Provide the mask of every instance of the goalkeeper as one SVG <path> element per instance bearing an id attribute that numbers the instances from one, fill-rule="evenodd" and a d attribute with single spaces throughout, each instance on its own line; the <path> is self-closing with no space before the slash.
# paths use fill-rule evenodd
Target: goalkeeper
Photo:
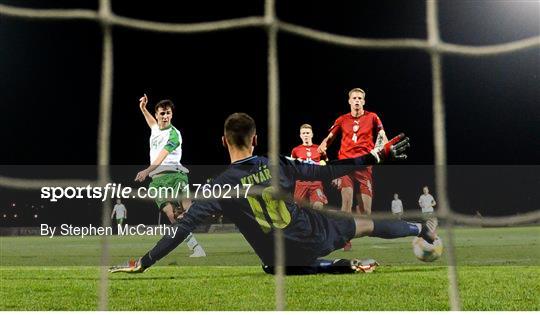
<path id="1" fill-rule="evenodd" d="M 177 220 L 174 224 L 179 229 L 174 237 L 166 235 L 152 249 L 139 259 L 125 266 L 111 267 L 110 272 L 142 272 L 176 248 L 193 229 L 211 215 L 223 215 L 233 221 L 262 261 L 264 272 L 273 273 L 274 255 L 274 229 L 284 230 L 286 274 L 347 273 L 373 270 L 377 265 L 374 260 L 364 261 L 339 259 L 334 261 L 319 258 L 327 255 L 333 251 L 342 248 L 345 242 L 355 237 L 370 236 L 390 239 L 409 236 L 420 236 L 432 243 L 435 237 L 435 225 L 413 223 L 397 220 L 374 220 L 367 218 L 339 217 L 332 214 L 319 212 L 301 208 L 293 202 L 274 199 L 270 184 L 272 175 L 268 167 L 269 163 L 267 158 L 252 155 L 257 142 L 255 123 L 251 117 L 243 113 L 235 113 L 226 118 L 222 143 L 228 150 L 232 164 L 212 182 L 217 185 L 224 184 L 232 185 L 250 183 L 255 179 L 262 180 L 256 187 L 264 188 L 262 196 L 254 197 L 196 201 L 181 219 Z M 296 179 L 311 180 L 315 179 L 332 180 L 366 165 L 375 164 L 387 159 L 406 159 L 405 151 L 409 146 L 408 139 L 401 135 L 392 140 L 382 148 L 357 158 L 335 161 L 326 166 L 304 164 L 283 157 L 279 159 L 280 175 L 280 186 L 287 191 L 293 191 Z"/>

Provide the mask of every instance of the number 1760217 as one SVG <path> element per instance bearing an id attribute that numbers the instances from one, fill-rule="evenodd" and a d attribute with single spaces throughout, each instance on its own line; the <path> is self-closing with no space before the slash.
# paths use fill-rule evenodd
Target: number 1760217
<path id="1" fill-rule="evenodd" d="M 238 184 L 234 185 L 226 184 L 190 184 L 188 189 L 186 190 L 185 195 L 188 199 L 222 199 L 243 198 L 247 198 L 248 196 L 249 190 L 253 184 Z"/>

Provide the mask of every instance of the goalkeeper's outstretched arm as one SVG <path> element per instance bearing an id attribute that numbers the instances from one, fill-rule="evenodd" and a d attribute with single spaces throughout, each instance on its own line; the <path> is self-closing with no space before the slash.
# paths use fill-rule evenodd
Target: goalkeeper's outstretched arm
<path id="1" fill-rule="evenodd" d="M 205 219 L 211 215 L 221 211 L 217 202 L 215 201 L 200 201 L 193 204 L 181 219 L 170 225 L 174 228 L 178 228 L 176 234 L 163 236 L 154 247 L 139 259 L 136 261 L 130 261 L 128 264 L 119 266 L 113 266 L 109 268 L 109 272 L 114 273 L 118 272 L 133 273 L 139 273 L 143 272 L 148 268 L 167 255 L 185 240 L 188 235 L 194 230 L 196 226 L 203 222 Z"/>
<path id="2" fill-rule="evenodd" d="M 299 162 L 290 160 L 286 162 L 293 174 L 291 174 L 295 179 L 304 180 L 332 180 L 351 173 L 363 166 L 378 164 L 386 160 L 404 160 L 407 158 L 406 151 L 410 146 L 409 140 L 404 134 L 400 134 L 389 141 L 382 147 L 376 148 L 369 153 L 360 157 L 348 159 L 336 160 L 328 162 L 326 166 L 304 164 Z"/>
<path id="3" fill-rule="evenodd" d="M 187 236 L 200 224 L 208 217 L 214 214 L 221 213 L 220 207 L 217 201 L 213 200 L 195 201 L 182 218 L 171 225 L 178 228 L 176 235 L 172 236 L 166 235 L 148 252 L 141 258 L 141 266 L 146 269 L 151 266 L 156 262 L 166 256 L 180 244 L 184 241 Z"/>

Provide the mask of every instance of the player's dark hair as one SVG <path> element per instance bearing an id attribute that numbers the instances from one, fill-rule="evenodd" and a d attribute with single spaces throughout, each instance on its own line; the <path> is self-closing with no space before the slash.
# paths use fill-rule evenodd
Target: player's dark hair
<path id="1" fill-rule="evenodd" d="M 164 99 L 166 100 L 162 100 L 157 103 L 154 108 L 154 111 L 157 112 L 159 108 L 168 109 L 166 108 L 171 108 L 172 111 L 174 111 L 175 107 L 173 102 L 170 100 L 168 99 Z"/>
<path id="2" fill-rule="evenodd" d="M 237 147 L 242 148 L 249 148 L 251 145 L 251 139 L 256 132 L 256 126 L 255 122 L 252 117 L 245 113 L 233 113 L 225 119 L 224 128 L 224 134 L 226 138 L 228 143 Z"/>

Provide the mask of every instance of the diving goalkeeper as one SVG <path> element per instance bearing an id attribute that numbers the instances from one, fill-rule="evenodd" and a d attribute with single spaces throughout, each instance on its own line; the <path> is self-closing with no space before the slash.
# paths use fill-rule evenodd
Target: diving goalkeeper
<path id="1" fill-rule="evenodd" d="M 264 272 L 274 273 L 274 229 L 283 229 L 285 245 L 286 274 L 347 273 L 372 270 L 377 262 L 341 259 L 333 261 L 319 258 L 327 255 L 333 251 L 342 248 L 346 241 L 356 237 L 370 236 L 390 239 L 409 236 L 420 236 L 432 243 L 435 237 L 435 226 L 431 224 L 410 223 L 398 220 L 374 220 L 367 218 L 344 217 L 301 208 L 292 201 L 285 201 L 274 198 L 270 184 L 272 176 L 280 176 L 280 187 L 286 191 L 293 191 L 297 179 L 310 180 L 317 179 L 332 180 L 357 169 L 389 159 L 406 159 L 405 151 L 409 146 L 408 139 L 401 135 L 393 139 L 382 148 L 360 157 L 335 161 L 326 166 L 305 164 L 283 157 L 279 159 L 280 174 L 270 174 L 268 158 L 252 155 L 257 142 L 255 121 L 248 115 L 243 113 L 235 113 L 226 118 L 222 143 L 228 150 L 232 164 L 222 173 L 214 179 L 213 184 L 227 184 L 232 185 L 249 183 L 256 178 L 260 181 L 256 187 L 263 188 L 262 196 L 252 197 L 195 201 L 185 215 L 174 223 L 178 230 L 174 237 L 166 235 L 148 252 L 138 260 L 124 266 L 111 267 L 110 272 L 143 272 L 177 247 L 191 231 L 207 217 L 221 214 L 234 222 L 240 231 L 262 261 Z"/>

